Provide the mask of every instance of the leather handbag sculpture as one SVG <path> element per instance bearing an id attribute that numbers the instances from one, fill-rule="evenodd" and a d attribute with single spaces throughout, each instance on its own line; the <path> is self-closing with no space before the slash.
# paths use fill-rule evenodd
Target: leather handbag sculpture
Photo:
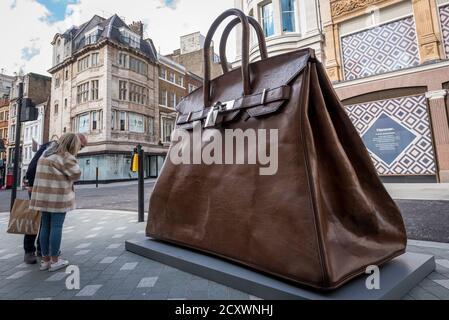
<path id="1" fill-rule="evenodd" d="M 263 34 L 259 24 L 236 9 L 230 9 L 218 17 L 207 34 L 204 47 L 204 85 L 183 99 L 178 105 L 177 129 L 185 129 L 192 139 L 194 125 L 201 125 L 203 132 L 202 147 L 209 141 L 206 137 L 229 130 L 278 129 L 278 171 L 271 175 L 260 175 L 259 164 L 175 164 L 167 157 L 151 196 L 146 234 L 150 237 L 210 253 L 299 284 L 321 289 L 333 289 L 364 272 L 368 265 L 380 265 L 403 253 L 406 245 L 406 232 L 399 209 L 387 193 L 376 172 L 366 148 L 343 108 L 321 64 L 309 49 L 295 51 L 268 58 Z M 221 22 L 232 14 L 238 17 L 225 29 L 220 48 L 222 64 L 226 72 L 217 78 L 210 80 L 210 48 L 212 36 Z M 230 31 L 239 21 L 242 28 L 242 67 L 228 72 L 225 54 L 226 39 Z M 262 60 L 249 64 L 249 32 L 250 24 L 255 28 L 258 36 Z M 248 153 L 257 153 L 257 144 L 247 145 Z"/>

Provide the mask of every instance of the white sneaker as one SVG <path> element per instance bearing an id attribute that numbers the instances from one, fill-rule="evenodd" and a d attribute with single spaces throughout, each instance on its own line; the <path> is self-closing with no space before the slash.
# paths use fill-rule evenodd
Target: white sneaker
<path id="1" fill-rule="evenodd" d="M 43 260 L 41 260 L 40 263 L 40 270 L 43 271 L 48 270 L 50 268 L 51 262 L 52 261 L 47 261 L 47 262 Z"/>
<path id="2" fill-rule="evenodd" d="M 54 271 L 61 269 L 66 267 L 69 263 L 67 260 L 59 259 L 58 260 L 58 261 L 54 263 L 52 262 L 48 270 L 51 272 Z"/>

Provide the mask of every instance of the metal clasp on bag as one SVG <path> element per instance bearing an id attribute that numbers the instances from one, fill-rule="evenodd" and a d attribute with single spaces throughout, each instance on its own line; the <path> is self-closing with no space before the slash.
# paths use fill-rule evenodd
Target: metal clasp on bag
<path id="1" fill-rule="evenodd" d="M 235 100 L 229 100 L 231 101 L 222 102 L 218 101 L 209 111 L 207 115 L 206 120 L 204 127 L 206 128 L 210 127 L 214 127 L 216 125 L 216 121 L 218 117 L 218 115 L 220 111 L 231 110 L 234 106 Z"/>

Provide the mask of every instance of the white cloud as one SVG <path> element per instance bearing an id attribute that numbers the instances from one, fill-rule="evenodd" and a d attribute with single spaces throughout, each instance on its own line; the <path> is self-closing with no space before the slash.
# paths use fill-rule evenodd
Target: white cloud
<path id="1" fill-rule="evenodd" d="M 2 30 L 2 50 L 0 50 L 0 68 L 4 68 L 6 73 L 11 74 L 22 67 L 25 72 L 34 72 L 47 74 L 47 70 L 51 67 L 52 51 L 51 41 L 57 32 L 63 32 L 73 25 L 79 25 L 87 21 L 95 14 L 106 17 L 116 13 L 128 23 L 141 20 L 146 24 L 145 29 L 147 36 L 153 39 L 156 47 L 163 54 L 171 53 L 175 49 L 179 48 L 179 36 L 199 31 L 205 35 L 214 19 L 225 10 L 233 6 L 234 0 L 183 0 L 168 2 L 164 1 L 167 6 L 161 6 L 161 0 L 132 0 L 122 1 L 100 0 L 82 0 L 78 3 L 67 5 L 66 19 L 52 24 L 45 20 L 50 14 L 46 7 L 33 0 L 1 0 L 0 5 L 0 30 Z M 231 36 L 228 44 L 230 56 L 228 60 L 232 61 L 235 44 L 235 38 Z M 216 33 L 220 35 L 222 28 Z M 218 41 L 217 36 L 213 40 Z"/>

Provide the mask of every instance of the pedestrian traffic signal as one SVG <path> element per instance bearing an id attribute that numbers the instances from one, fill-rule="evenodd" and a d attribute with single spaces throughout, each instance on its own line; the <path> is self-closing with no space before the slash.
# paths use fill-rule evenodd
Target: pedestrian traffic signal
<path id="1" fill-rule="evenodd" d="M 25 122 L 37 120 L 38 116 L 38 111 L 31 99 L 27 98 L 23 98 L 22 101 L 20 119 L 21 122 Z"/>

